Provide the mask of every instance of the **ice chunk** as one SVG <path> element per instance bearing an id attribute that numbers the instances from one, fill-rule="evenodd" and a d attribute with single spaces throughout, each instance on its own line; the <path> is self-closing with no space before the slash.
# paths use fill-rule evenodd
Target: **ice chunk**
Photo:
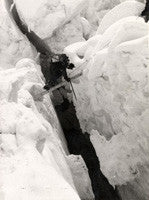
<path id="1" fill-rule="evenodd" d="M 94 199 L 94 197 L 93 193 L 91 189 L 91 183 L 89 177 L 87 168 L 84 162 L 84 161 L 81 156 L 71 155 L 70 155 L 67 157 L 70 168 L 71 169 L 74 182 L 75 185 L 79 195 L 81 199 L 88 200 Z"/>
<path id="2" fill-rule="evenodd" d="M 144 7 L 144 4 L 136 1 L 130 0 L 132 1 L 127 1 L 120 4 L 116 6 L 105 15 L 101 22 L 97 31 L 97 34 L 103 34 L 107 28 L 109 28 L 112 24 L 121 19 L 127 17 L 132 16 L 136 16 L 136 19 L 138 15 L 139 16 L 142 11 Z"/>

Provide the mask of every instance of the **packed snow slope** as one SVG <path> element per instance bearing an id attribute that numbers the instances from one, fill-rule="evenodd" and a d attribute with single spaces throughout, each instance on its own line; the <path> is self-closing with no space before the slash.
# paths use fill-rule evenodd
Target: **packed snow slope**
<path id="1" fill-rule="evenodd" d="M 148 35 L 149 27 L 147 23 L 141 18 L 137 16 L 144 7 L 143 3 L 132 1 L 126 1 L 118 5 L 108 12 L 102 20 L 98 28 L 96 35 L 84 42 L 76 43 L 67 47 L 65 51 L 77 67 L 75 74 L 83 69 L 83 75 L 79 80 L 79 84 L 73 83 L 77 98 L 76 107 L 78 116 L 83 130 L 89 132 L 94 146 L 100 162 L 102 171 L 112 185 L 118 185 L 123 200 L 145 200 L 149 199 L 149 158 L 149 122 L 149 58 Z"/>

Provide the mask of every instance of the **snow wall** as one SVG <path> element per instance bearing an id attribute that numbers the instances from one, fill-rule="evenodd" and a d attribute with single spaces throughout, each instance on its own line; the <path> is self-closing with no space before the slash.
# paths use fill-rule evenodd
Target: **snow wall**
<path id="1" fill-rule="evenodd" d="M 82 129 L 90 133 L 90 137 L 100 161 L 102 171 L 113 186 L 117 185 L 122 196 L 122 200 L 145 200 L 149 199 L 149 162 L 148 158 L 149 154 L 149 71 L 149 58 L 148 35 L 149 27 L 139 15 L 144 6 L 142 3 L 134 1 L 126 1 L 112 8 L 102 19 L 95 35 L 84 42 L 76 43 L 66 47 L 65 51 L 77 67 L 74 73 L 78 73 L 79 71 L 83 71 L 83 75 L 78 79 L 79 83 L 74 83 L 74 89 L 76 93 L 77 99 L 75 103 L 78 117 L 80 121 Z"/>

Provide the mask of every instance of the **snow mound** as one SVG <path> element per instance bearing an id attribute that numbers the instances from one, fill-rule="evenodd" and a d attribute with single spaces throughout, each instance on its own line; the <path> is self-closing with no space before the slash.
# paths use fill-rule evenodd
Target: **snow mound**
<path id="1" fill-rule="evenodd" d="M 85 18 L 89 21 L 91 25 L 93 30 L 97 30 L 98 24 L 99 26 L 99 21 L 100 21 L 99 19 L 103 17 L 106 12 L 110 9 L 111 9 L 115 6 L 121 2 L 118 0 L 99 0 L 101 1 L 97 0 L 89 0 L 88 3 L 87 7 L 84 14 Z"/>
<path id="2" fill-rule="evenodd" d="M 67 152 L 62 132 L 60 134 L 60 127 L 51 102 L 50 98 L 48 94 L 40 99 L 36 99 L 36 95 L 43 91 L 43 82 L 41 78 L 41 71 L 39 74 L 39 67 L 32 59 L 24 59 L 17 62 L 15 68 L 0 71 L 0 111 L 0 157 L 1 155 L 0 164 L 0 177 L 1 175 L 0 199 L 19 200 L 21 199 L 26 200 L 32 200 L 36 199 L 41 200 L 55 200 L 59 199 L 60 200 L 64 199 L 69 200 L 80 200 L 74 186 L 73 181 L 66 157 L 66 152 Z"/>
<path id="3" fill-rule="evenodd" d="M 1 200 L 5 199 L 14 200 L 12 199 L 21 200 L 19 199 L 27 200 L 25 199 L 32 200 L 36 199 L 41 200 L 45 199 L 46 200 L 54 199 L 52 200 L 63 199 L 67 200 L 72 199 L 78 200 L 80 199 L 70 185 L 66 182 L 64 178 L 61 177 L 53 167 L 54 166 L 49 166 L 36 150 L 31 148 L 27 148 L 29 149 L 24 149 L 10 158 L 1 159 L 0 166 L 0 172 L 2 179 L 1 186 L 2 184 L 1 196 Z"/>
<path id="4" fill-rule="evenodd" d="M 144 31 L 144 34 L 147 34 L 147 28 L 143 22 L 143 19 L 141 18 L 135 19 L 137 18 L 133 16 L 131 17 L 124 18 L 111 25 L 104 33 L 102 36 L 101 41 L 100 39 L 95 49 L 95 54 L 98 51 L 106 48 L 109 47 L 110 44 L 113 39 L 113 36 L 119 34 L 120 38 L 114 37 L 118 39 L 116 40 L 121 40 L 122 37 L 128 37 L 128 36 L 133 38 L 134 36 L 134 40 L 137 36 L 138 33 L 143 34 Z M 125 32 L 129 30 L 130 30 L 131 34 L 130 33 L 125 36 L 124 32 L 123 34 L 122 32 L 120 37 L 119 31 L 124 31 L 124 29 L 126 29 Z M 139 28 L 140 31 L 136 32 L 137 28 Z M 131 26 L 134 30 L 134 32 L 132 31 L 131 30 Z M 129 40 L 128 38 L 127 40 Z"/>
<path id="5" fill-rule="evenodd" d="M 102 20 L 98 28 L 97 33 L 98 34 L 103 34 L 105 30 L 109 27 L 114 23 L 119 20 L 126 17 L 132 16 L 136 16 L 136 19 L 138 15 L 139 16 L 142 11 L 144 7 L 144 4 L 136 1 L 134 0 L 130 0 L 132 1 L 127 1 L 123 2 L 120 4 L 116 6 L 105 15 Z"/>
<path id="6" fill-rule="evenodd" d="M 44 38 L 51 37 L 54 31 L 70 21 L 78 15 L 84 8 L 86 4 L 86 0 L 80 0 L 76 1 L 72 0 L 59 0 L 49 1 L 43 0 L 45 1 L 37 0 L 38 1 L 32 0 L 32 2 L 28 1 L 25 2 L 21 0 L 17 0 L 16 2 L 19 10 L 24 19 L 31 29 L 37 33 L 41 38 Z M 31 4 L 36 6 L 30 6 L 32 5 Z"/>

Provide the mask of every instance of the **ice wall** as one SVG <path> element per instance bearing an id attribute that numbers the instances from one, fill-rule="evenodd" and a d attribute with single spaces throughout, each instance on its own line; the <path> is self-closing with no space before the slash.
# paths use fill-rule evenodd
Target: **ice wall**
<path id="1" fill-rule="evenodd" d="M 36 64 L 31 60 L 25 59 L 18 62 L 14 68 L 6 70 L 2 70 L 0 73 L 0 117 L 0 155 L 1 153 L 0 166 L 1 183 L 0 192 L 0 199 L 12 200 L 17 199 L 41 199 L 71 199 L 80 199 L 75 191 L 70 170 L 66 161 L 66 153 L 64 150 L 64 141 L 63 144 L 59 136 L 60 130 L 57 118 L 50 100 L 49 94 L 42 98 L 37 98 L 43 87 L 43 83 L 39 75 Z"/>
<path id="2" fill-rule="evenodd" d="M 51 1 L 43 0 L 45 1 L 37 0 L 39 1 L 32 0 L 31 2 L 29 1 L 16 0 L 17 7 L 21 15 L 28 25 L 30 29 L 31 29 L 37 33 L 42 39 L 45 39 L 46 43 L 49 44 L 52 50 L 57 53 L 62 52 L 64 47 L 72 43 L 79 41 L 84 40 L 82 31 L 83 29 L 82 21 L 81 20 L 80 13 L 88 4 L 88 0 L 76 0 L 78 1 L 70 0 L 57 0 Z M 31 5 L 35 5 L 36 6 L 31 6 Z"/>
<path id="3" fill-rule="evenodd" d="M 77 98 L 75 102 L 78 116 L 83 130 L 91 133 L 91 139 L 101 164 L 101 169 L 112 185 L 118 185 L 122 196 L 122 200 L 145 200 L 149 199 L 149 162 L 148 158 L 149 152 L 149 127 L 148 123 L 149 117 L 149 61 L 148 34 L 148 24 L 145 23 L 144 20 L 138 17 L 144 7 L 142 3 L 134 1 L 126 1 L 109 11 L 102 20 L 97 31 L 96 35 L 85 42 L 73 44 L 67 47 L 65 51 L 78 68 L 73 72 L 76 73 L 83 70 L 83 75 L 78 79 L 79 83 L 73 83 Z"/>
<path id="4" fill-rule="evenodd" d="M 13 67 L 16 62 L 17 61 L 21 58 L 26 58 L 24 57 L 33 58 L 33 53 L 29 43 L 19 32 L 14 25 L 13 25 L 5 8 L 3 0 L 0 3 L 0 69 L 7 69 Z"/>

